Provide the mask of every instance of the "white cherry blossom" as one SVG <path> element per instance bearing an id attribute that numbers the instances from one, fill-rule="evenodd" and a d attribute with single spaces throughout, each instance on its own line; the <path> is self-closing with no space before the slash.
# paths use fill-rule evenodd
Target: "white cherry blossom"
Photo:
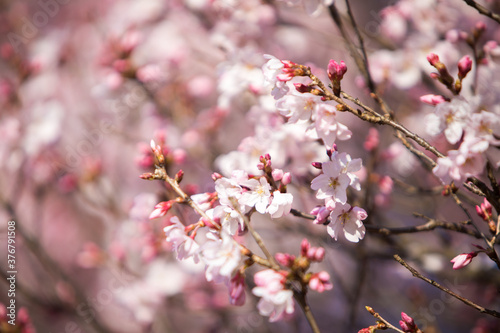
<path id="1" fill-rule="evenodd" d="M 361 239 L 363 239 L 366 231 L 365 227 L 361 220 L 366 219 L 367 215 L 366 211 L 358 207 L 352 207 L 348 204 L 337 204 L 330 214 L 331 221 L 327 228 L 329 235 L 337 241 L 339 234 L 343 233 L 346 239 L 351 242 L 357 243 Z"/>

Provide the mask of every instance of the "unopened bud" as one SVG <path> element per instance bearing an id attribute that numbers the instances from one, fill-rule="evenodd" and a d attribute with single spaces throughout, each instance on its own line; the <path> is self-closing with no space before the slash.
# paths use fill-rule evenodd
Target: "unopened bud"
<path id="1" fill-rule="evenodd" d="M 282 178 L 281 180 L 282 184 L 286 186 L 287 185 L 291 183 L 292 177 L 290 172 L 285 172 L 287 173 L 284 173 Z"/>
<path id="2" fill-rule="evenodd" d="M 284 172 L 283 174 L 283 170 L 279 169 L 274 169 L 272 172 L 272 177 L 274 181 L 279 181 L 283 178 Z"/>
<path id="3" fill-rule="evenodd" d="M 295 260 L 295 256 L 285 253 L 277 253 L 275 254 L 275 258 L 278 262 L 278 263 L 286 267 L 291 267 L 293 264 Z"/>
<path id="4" fill-rule="evenodd" d="M 466 55 L 458 62 L 458 76 L 460 80 L 462 80 L 472 68 L 472 61 L 470 57 Z"/>
<path id="5" fill-rule="evenodd" d="M 347 67 L 344 61 L 342 61 L 339 63 L 333 60 L 330 60 L 328 66 L 327 73 L 329 78 L 332 82 L 340 82 L 342 79 L 347 70 Z"/>
<path id="6" fill-rule="evenodd" d="M 304 238 L 301 243 L 301 256 L 306 257 L 308 252 L 311 247 L 311 246 L 307 239 L 305 238 Z"/>
<path id="7" fill-rule="evenodd" d="M 446 98 L 440 95 L 428 94 L 429 95 L 424 95 L 420 97 L 420 101 L 424 102 L 424 103 L 432 105 L 436 105 L 446 101 Z"/>
<path id="8" fill-rule="evenodd" d="M 140 176 L 141 179 L 149 180 L 153 180 L 155 179 L 155 175 L 152 173 L 145 173 L 141 175 Z"/>
<path id="9" fill-rule="evenodd" d="M 347 107 L 345 105 L 341 104 L 337 104 L 336 107 L 337 111 L 342 112 L 343 112 L 347 111 Z"/>
<path id="10" fill-rule="evenodd" d="M 297 91 L 301 93 L 310 93 L 313 88 L 311 86 L 300 83 L 294 83 L 294 85 Z"/>
<path id="11" fill-rule="evenodd" d="M 312 162 L 311 165 L 315 168 L 321 170 L 322 168 L 322 163 L 320 162 Z"/>
<path id="12" fill-rule="evenodd" d="M 431 53 L 427 55 L 427 59 L 430 64 L 434 67 L 436 67 L 440 62 L 439 56 L 438 55 L 434 53 Z"/>
<path id="13" fill-rule="evenodd" d="M 182 181 L 184 174 L 183 170 L 179 170 L 176 174 L 175 176 L 175 180 L 178 184 L 179 183 Z"/>

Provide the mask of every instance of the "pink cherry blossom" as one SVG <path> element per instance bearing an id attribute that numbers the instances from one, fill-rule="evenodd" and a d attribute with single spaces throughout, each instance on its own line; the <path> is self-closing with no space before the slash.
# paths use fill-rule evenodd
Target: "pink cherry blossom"
<path id="1" fill-rule="evenodd" d="M 264 214 L 269 204 L 271 196 L 270 190 L 271 188 L 265 177 L 262 177 L 258 180 L 254 179 L 250 179 L 242 183 L 243 187 L 244 186 L 250 189 L 245 192 L 243 192 L 238 202 L 243 205 L 250 207 L 254 207 L 259 213 Z"/>
<path id="2" fill-rule="evenodd" d="M 187 236 L 184 230 L 185 228 L 178 218 L 175 216 L 170 219 L 171 225 L 164 228 L 165 233 L 167 242 L 172 243 L 172 246 L 177 253 L 177 259 L 182 260 L 192 257 L 196 263 L 199 261 L 198 256 L 199 245 L 191 238 Z"/>
<path id="3" fill-rule="evenodd" d="M 260 314 L 264 316 L 270 316 L 269 320 L 272 322 L 277 321 L 288 315 L 291 315 L 294 311 L 293 291 L 286 289 L 285 288 L 284 284 L 286 280 L 285 276 L 279 272 L 269 269 L 258 272 L 254 275 L 254 279 L 256 286 L 252 290 L 253 294 L 261 298 L 257 305 Z"/>
<path id="4" fill-rule="evenodd" d="M 241 256 L 240 250 L 237 242 L 226 232 L 222 231 L 219 236 L 213 233 L 206 233 L 207 241 L 203 243 L 199 249 L 200 255 L 201 258 L 206 265 L 206 275 L 207 281 L 213 281 L 217 283 L 229 281 L 233 273 L 240 264 Z"/>
<path id="5" fill-rule="evenodd" d="M 443 102 L 436 105 L 435 113 L 430 114 L 426 117 L 425 121 L 427 125 L 427 130 L 429 134 L 434 135 L 444 132 L 446 139 L 452 144 L 456 143 L 461 139 L 465 127 L 468 123 L 472 112 L 471 107 L 465 99 L 455 98 L 448 102 Z"/>
<path id="6" fill-rule="evenodd" d="M 366 219 L 367 215 L 366 211 L 358 207 L 352 207 L 348 204 L 344 204 L 338 203 L 332 211 L 330 215 L 331 223 L 327 226 L 327 230 L 330 236 L 337 240 L 340 233 L 343 233 L 345 237 L 348 241 L 356 243 L 363 239 L 365 234 L 365 227 L 361 221 Z"/>

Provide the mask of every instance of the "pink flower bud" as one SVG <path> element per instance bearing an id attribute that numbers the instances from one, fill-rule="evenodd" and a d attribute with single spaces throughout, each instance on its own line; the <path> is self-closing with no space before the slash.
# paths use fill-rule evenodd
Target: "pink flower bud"
<path id="1" fill-rule="evenodd" d="M 301 93 L 310 93 L 313 88 L 311 86 L 300 83 L 294 83 L 294 85 L 297 91 Z"/>
<path id="2" fill-rule="evenodd" d="M 245 283 L 244 276 L 238 272 L 237 273 L 230 281 L 229 288 L 230 302 L 232 305 L 241 306 L 245 303 L 246 296 L 245 292 L 246 286 L 245 288 Z"/>
<path id="3" fill-rule="evenodd" d="M 491 215 L 492 213 L 492 207 L 488 200 L 485 198 L 484 197 L 484 201 L 482 205 L 481 205 L 488 214 Z"/>
<path id="4" fill-rule="evenodd" d="M 481 22 L 477 22 L 475 26 L 475 29 L 481 32 L 485 31 L 486 29 L 486 24 L 484 22 L 480 21 Z"/>
<path id="5" fill-rule="evenodd" d="M 291 267 L 293 264 L 295 260 L 295 256 L 285 253 L 276 253 L 275 255 L 275 259 L 282 265 L 286 267 Z"/>
<path id="6" fill-rule="evenodd" d="M 313 222 L 313 223 L 318 224 L 322 224 L 326 223 L 327 220 L 331 212 L 331 211 L 324 206 L 317 206 L 309 213 L 317 216 Z"/>
<path id="7" fill-rule="evenodd" d="M 469 253 L 464 253 L 457 256 L 450 261 L 451 262 L 453 263 L 453 269 L 456 270 L 464 267 L 468 265 L 477 254 L 477 252 L 473 252 Z"/>
<path id="8" fill-rule="evenodd" d="M 479 217 L 480 216 L 483 220 L 487 221 L 487 218 L 484 211 L 483 210 L 482 203 L 481 206 L 477 205 L 475 207 L 476 211 Z"/>
<path id="9" fill-rule="evenodd" d="M 345 65 L 344 61 L 341 61 L 340 64 L 333 60 L 330 60 L 328 66 L 327 74 L 328 74 L 329 79 L 333 82 L 339 82 L 343 77 L 347 70 L 347 66 Z"/>
<path id="10" fill-rule="evenodd" d="M 432 105 L 436 105 L 446 101 L 445 97 L 444 97 L 440 95 L 428 94 L 429 95 L 424 95 L 420 97 L 420 101 Z"/>
<path id="11" fill-rule="evenodd" d="M 149 218 L 150 220 L 153 219 L 160 217 L 165 216 L 172 206 L 172 201 L 164 201 L 159 203 L 158 203 L 153 211 L 150 215 Z"/>
<path id="12" fill-rule="evenodd" d="M 280 181 L 283 177 L 283 170 L 279 169 L 274 169 L 272 172 L 272 176 L 274 181 Z"/>
<path id="13" fill-rule="evenodd" d="M 429 53 L 431 54 L 427 55 L 427 59 L 432 66 L 436 67 L 436 65 L 440 63 L 439 56 L 434 53 Z"/>
<path id="14" fill-rule="evenodd" d="M 312 276 L 309 282 L 309 287 L 313 290 L 315 290 L 321 293 L 323 291 L 332 289 L 333 287 L 332 283 L 330 282 L 330 278 L 329 274 L 325 271 L 320 272 L 312 275 Z"/>
<path id="15" fill-rule="evenodd" d="M 414 325 L 415 327 L 414 319 L 405 313 L 403 312 L 401 312 L 401 317 L 404 322 L 413 327 Z"/>
<path id="16" fill-rule="evenodd" d="M 216 172 L 215 171 L 212 175 L 212 179 L 215 181 L 222 178 L 224 177 L 220 174 Z"/>
<path id="17" fill-rule="evenodd" d="M 369 152 L 374 150 L 374 149 L 378 147 L 379 143 L 379 133 L 377 129 L 372 127 L 368 130 L 368 134 L 363 145 L 365 150 Z"/>
<path id="18" fill-rule="evenodd" d="M 312 162 L 311 165 L 317 169 L 320 169 L 321 171 L 322 167 L 322 163 L 320 162 Z"/>
<path id="19" fill-rule="evenodd" d="M 467 55 L 466 54 L 458 63 L 458 71 L 459 69 L 458 75 L 460 79 L 463 79 L 472 68 L 472 62 L 471 58 Z"/>
<path id="20" fill-rule="evenodd" d="M 407 313 L 401 312 L 401 317 L 402 319 L 399 323 L 403 331 L 409 333 L 416 333 L 419 331 L 412 317 L 411 317 L 406 314 Z"/>
<path id="21" fill-rule="evenodd" d="M 301 243 L 301 256 L 306 257 L 307 255 L 307 253 L 311 246 L 307 239 L 305 238 L 304 238 Z"/>
<path id="22" fill-rule="evenodd" d="M 184 171 L 183 170 L 179 170 L 176 174 L 175 176 L 175 180 L 178 184 L 179 183 L 182 181 L 184 175 Z"/>
<path id="23" fill-rule="evenodd" d="M 282 178 L 281 180 L 282 184 L 286 186 L 287 185 L 291 183 L 292 177 L 290 172 L 285 172 L 287 173 L 284 173 Z"/>
<path id="24" fill-rule="evenodd" d="M 326 252 L 324 248 L 323 247 L 319 247 L 315 252 L 314 257 L 314 261 L 319 262 L 323 261 Z"/>
<path id="25" fill-rule="evenodd" d="M 393 186 L 393 180 L 388 176 L 382 176 L 378 182 L 379 189 L 381 193 L 385 194 L 389 194 L 392 192 Z"/>

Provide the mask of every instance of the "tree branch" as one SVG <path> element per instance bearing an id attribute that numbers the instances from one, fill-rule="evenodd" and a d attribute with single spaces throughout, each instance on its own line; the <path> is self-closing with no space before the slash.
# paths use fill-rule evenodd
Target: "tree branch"
<path id="1" fill-rule="evenodd" d="M 428 283 L 445 292 L 482 313 L 485 313 L 495 317 L 500 318 L 500 313 L 496 311 L 488 309 L 478 305 L 471 301 L 465 298 L 442 286 L 438 283 L 422 275 L 416 270 L 412 267 L 407 264 L 398 254 L 394 255 L 394 259 L 411 272 L 413 276 L 423 280 Z"/>

